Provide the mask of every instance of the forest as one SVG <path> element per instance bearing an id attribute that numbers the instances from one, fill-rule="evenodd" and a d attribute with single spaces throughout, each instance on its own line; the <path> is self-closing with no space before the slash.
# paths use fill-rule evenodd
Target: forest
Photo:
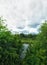
<path id="1" fill-rule="evenodd" d="M 29 34 L 27 35 L 22 33 L 20 34 L 14 34 L 7 28 L 8 27 L 2 24 L 4 24 L 2 19 L 0 16 L 0 65 L 47 65 L 47 21 L 41 25 L 41 27 L 39 29 L 39 33 L 37 34 Z"/>

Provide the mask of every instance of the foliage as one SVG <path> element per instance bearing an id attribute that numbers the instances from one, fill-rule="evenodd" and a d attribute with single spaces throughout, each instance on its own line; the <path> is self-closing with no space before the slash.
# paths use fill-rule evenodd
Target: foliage
<path id="1" fill-rule="evenodd" d="M 23 59 L 23 65 L 47 65 L 47 22 L 43 23 L 40 29 L 41 32 L 37 35 L 36 39 L 33 44 L 32 46 L 32 42 L 31 44 L 28 51 L 27 52 L 25 59 Z"/>
<path id="2" fill-rule="evenodd" d="M 5 25 L 4 27 L 3 21 L 4 21 L 0 16 L 0 65 L 47 65 L 47 22 L 43 23 L 41 26 L 40 31 L 38 35 L 34 35 L 30 34 L 26 35 L 22 33 L 20 34 L 14 34 L 10 32 L 12 31 L 9 31 L 6 27 Z M 22 46 L 24 43 L 28 43 L 29 45 L 29 46 L 26 53 L 25 58 L 22 59 L 20 58 Z"/>
<path id="3" fill-rule="evenodd" d="M 15 65 L 15 64 L 19 65 L 19 51 L 22 45 L 20 39 L 18 42 L 16 36 L 14 35 L 9 31 L 8 32 L 8 28 L 6 31 L 6 27 L 1 24 L 0 25 L 1 25 L 0 30 L 0 65 Z M 2 21 L 3 20 L 0 21 L 1 23 Z"/>

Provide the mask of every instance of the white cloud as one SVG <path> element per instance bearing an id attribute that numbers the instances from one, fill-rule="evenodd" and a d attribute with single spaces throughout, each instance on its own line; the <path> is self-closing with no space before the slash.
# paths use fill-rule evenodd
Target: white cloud
<path id="1" fill-rule="evenodd" d="M 37 32 L 37 28 L 33 28 L 32 29 L 33 25 L 37 24 L 41 24 L 41 21 L 45 20 L 46 18 L 47 20 L 47 0 L 0 0 L 0 16 L 5 16 L 3 17 L 7 19 L 7 22 L 6 23 L 8 24 L 8 28 L 13 30 L 14 31 L 20 32 L 27 31 L 29 33 L 33 32 Z M 23 28 L 24 29 L 19 29 L 19 28 Z M 30 27 L 30 25 L 31 25 L 31 26 Z"/>

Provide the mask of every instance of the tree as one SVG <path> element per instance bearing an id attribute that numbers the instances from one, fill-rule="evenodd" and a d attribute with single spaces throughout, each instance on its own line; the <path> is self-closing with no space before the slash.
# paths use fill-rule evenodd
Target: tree
<path id="1" fill-rule="evenodd" d="M 44 52 L 43 53 L 43 59 L 42 59 L 44 63 L 44 65 L 46 65 L 47 63 L 47 21 L 44 22 L 46 23 L 43 23 L 40 29 L 41 32 L 39 34 L 37 38 L 39 42 L 40 47 L 40 51 Z"/>
<path id="2" fill-rule="evenodd" d="M 18 41 L 17 42 L 17 37 L 9 31 L 6 27 L 6 26 L 3 25 L 3 21 L 1 17 L 0 19 L 0 65 L 17 65 L 15 64 L 19 65 L 19 58 L 20 50 L 22 45 L 20 40 Z"/>
<path id="3" fill-rule="evenodd" d="M 21 65 L 47 65 L 47 22 L 46 22 L 44 23 L 43 23 L 40 29 L 40 30 L 39 34 L 38 34 L 36 39 L 33 44 L 31 43 L 26 55 L 26 56 L 23 60 L 22 62 L 24 63 Z"/>

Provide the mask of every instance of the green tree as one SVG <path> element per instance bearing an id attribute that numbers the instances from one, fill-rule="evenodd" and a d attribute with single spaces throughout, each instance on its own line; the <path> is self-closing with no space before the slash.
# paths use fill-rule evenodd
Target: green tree
<path id="1" fill-rule="evenodd" d="M 33 44 L 31 43 L 26 55 L 27 56 L 23 59 L 22 64 L 23 65 L 47 65 L 47 22 L 46 22 L 42 24 L 40 30 L 39 34 L 37 36 L 36 41 L 35 39 Z"/>
<path id="2" fill-rule="evenodd" d="M 3 21 L 1 17 L 0 19 L 0 65 L 19 65 L 19 60 L 20 50 L 22 45 L 20 40 L 18 41 L 17 42 L 17 37 L 9 31 L 6 27 L 6 26 L 3 25 Z"/>

